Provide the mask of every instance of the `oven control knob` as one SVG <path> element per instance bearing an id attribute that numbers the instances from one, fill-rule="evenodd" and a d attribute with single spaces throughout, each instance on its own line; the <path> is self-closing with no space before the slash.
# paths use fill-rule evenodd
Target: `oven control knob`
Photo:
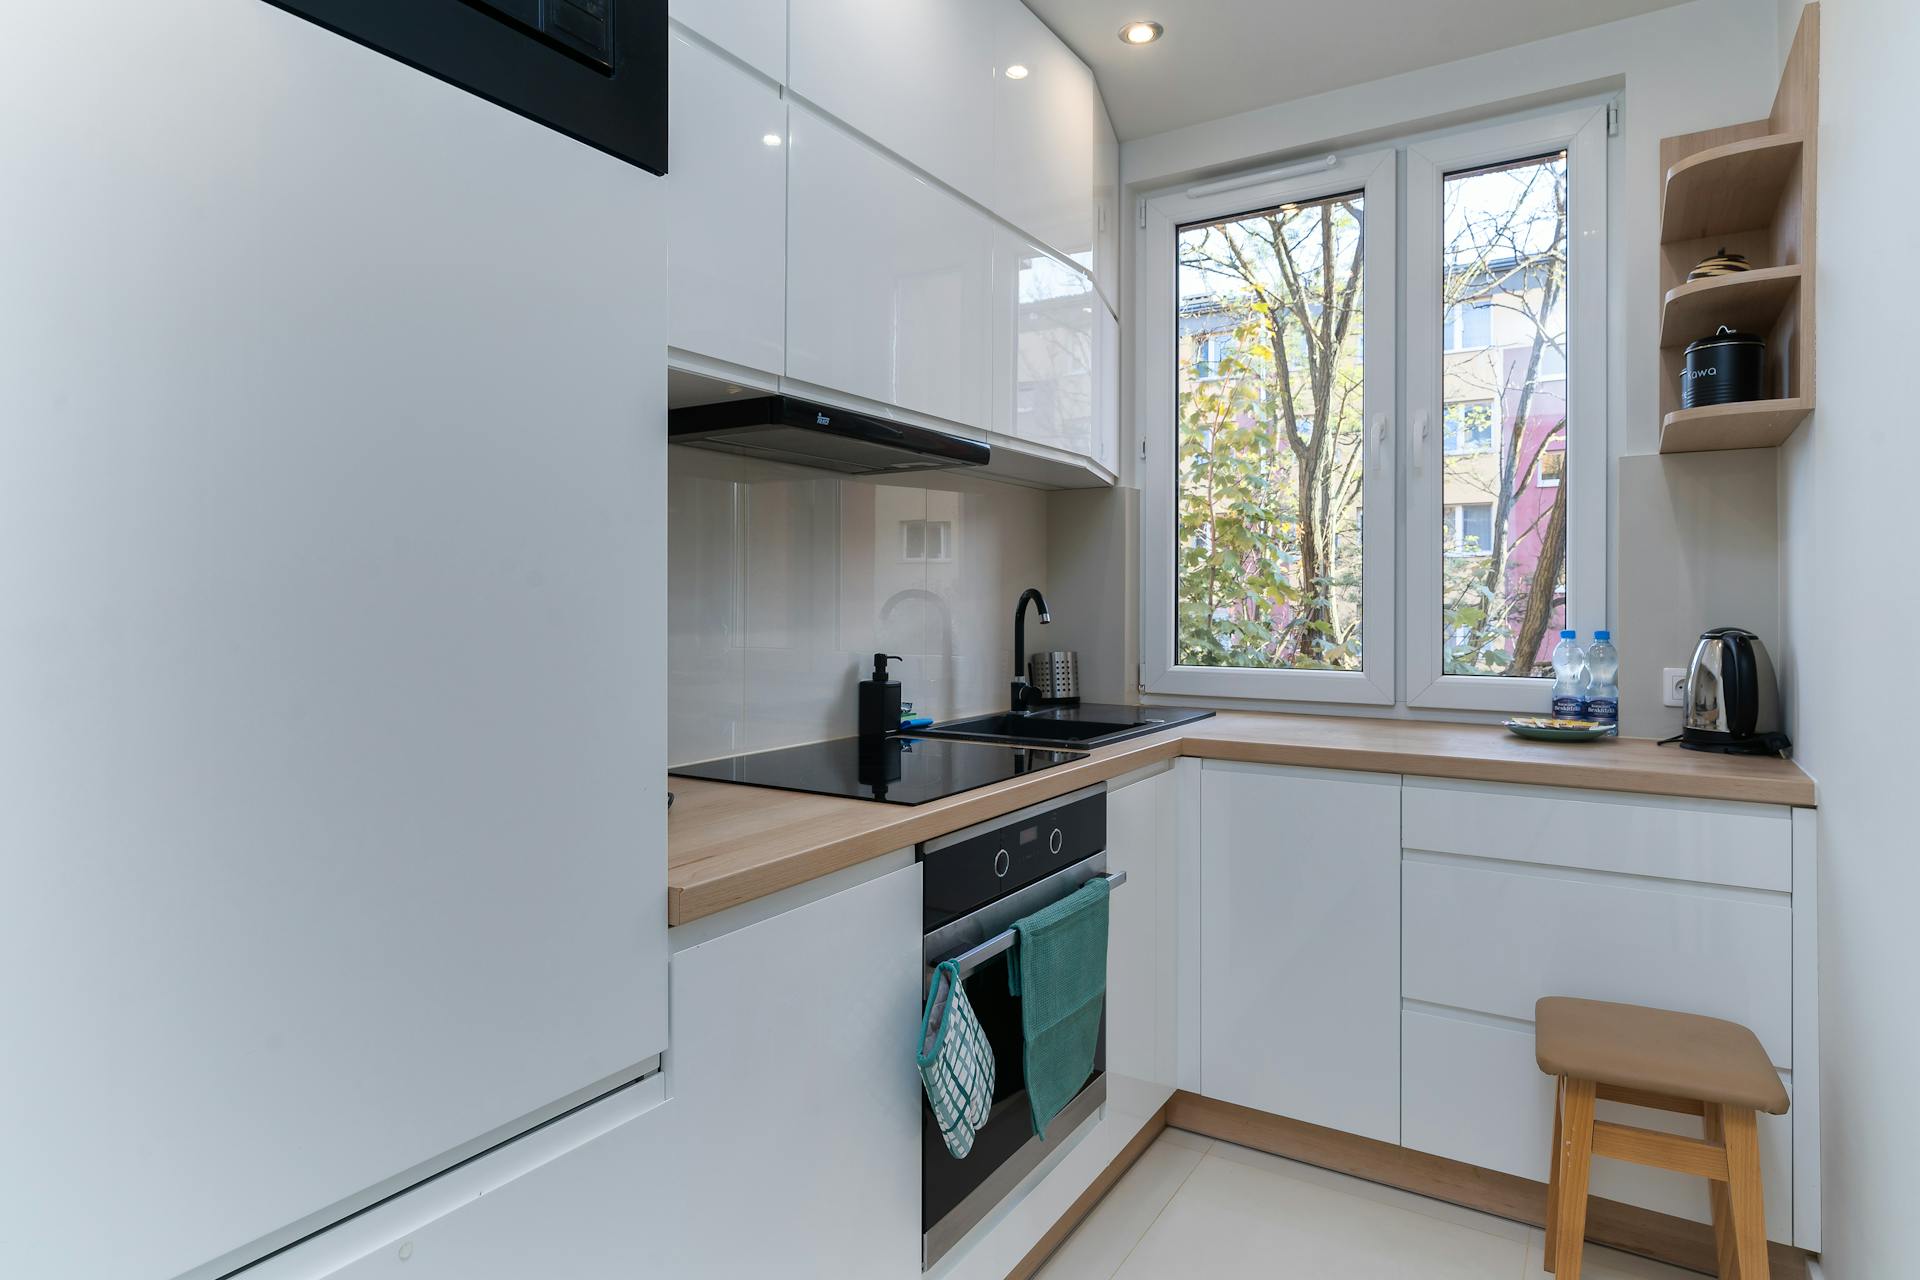
<path id="1" fill-rule="evenodd" d="M 1050 853 L 1058 856 L 1063 846 L 1063 835 L 1061 830 L 1057 827 L 1051 830 L 1048 840 Z"/>
<path id="2" fill-rule="evenodd" d="M 997 851 L 994 860 L 994 871 L 997 878 L 1005 878 L 1010 868 L 1010 856 L 1007 848 L 1002 848 Z"/>

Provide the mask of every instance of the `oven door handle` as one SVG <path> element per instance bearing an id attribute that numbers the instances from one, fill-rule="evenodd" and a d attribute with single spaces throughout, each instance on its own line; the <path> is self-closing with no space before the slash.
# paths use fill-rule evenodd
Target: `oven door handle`
<path id="1" fill-rule="evenodd" d="M 1016 931 L 1009 927 L 978 944 L 947 958 L 957 966 L 962 979 L 966 978 L 988 961 L 1012 949 L 1017 939 Z M 1124 871 L 1103 873 L 1098 877 L 1106 881 L 1111 891 L 1126 883 L 1128 873 Z"/>

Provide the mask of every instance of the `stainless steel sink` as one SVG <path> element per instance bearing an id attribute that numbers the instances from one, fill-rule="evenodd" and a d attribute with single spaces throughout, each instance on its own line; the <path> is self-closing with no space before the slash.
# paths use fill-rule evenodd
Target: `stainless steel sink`
<path id="1" fill-rule="evenodd" d="M 1060 746 L 1097 747 L 1158 731 L 1171 725 L 1185 723 L 1213 715 L 1211 711 L 1177 708 L 1134 707 L 1094 704 L 1085 704 L 1020 712 L 1004 712 L 940 723 L 931 727 L 906 731 L 906 736 L 965 739 L 1028 746 Z"/>

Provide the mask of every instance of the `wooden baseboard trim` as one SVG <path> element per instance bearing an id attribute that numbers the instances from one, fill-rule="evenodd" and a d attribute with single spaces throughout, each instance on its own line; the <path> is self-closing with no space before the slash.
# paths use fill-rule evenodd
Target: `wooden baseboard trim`
<path id="1" fill-rule="evenodd" d="M 1168 1107 L 1164 1104 L 1145 1124 L 1008 1274 L 1007 1280 L 1029 1280 L 1051 1256 L 1168 1126 Z"/>
<path id="2" fill-rule="evenodd" d="M 1178 1090 L 1164 1109 L 1166 1125 L 1537 1227 L 1545 1226 L 1545 1184 Z M 1588 1204 L 1587 1241 L 1709 1275 L 1717 1275 L 1715 1244 L 1711 1226 L 1594 1196 Z M 1799 1249 L 1770 1241 L 1769 1258 L 1773 1280 L 1809 1280 L 1808 1255 Z"/>

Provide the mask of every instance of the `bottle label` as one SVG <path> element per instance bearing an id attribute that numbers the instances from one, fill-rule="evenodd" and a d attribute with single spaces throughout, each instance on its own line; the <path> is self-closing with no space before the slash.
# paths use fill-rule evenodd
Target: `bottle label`
<path id="1" fill-rule="evenodd" d="M 1552 705 L 1552 714 L 1555 718 L 1574 719 L 1584 718 L 1585 700 L 1577 696 L 1555 696 Z"/>
<path id="2" fill-rule="evenodd" d="M 1617 724 L 1618 716 L 1618 702 L 1616 698 L 1588 698 L 1585 705 L 1585 718 L 1609 725 Z"/>

